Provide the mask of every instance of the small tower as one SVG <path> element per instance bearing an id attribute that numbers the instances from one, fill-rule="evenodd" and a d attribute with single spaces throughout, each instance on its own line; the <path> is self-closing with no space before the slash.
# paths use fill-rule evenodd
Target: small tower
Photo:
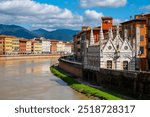
<path id="1" fill-rule="evenodd" d="M 94 40 L 93 29 L 91 27 L 90 39 L 90 45 L 94 45 Z"/>
<path id="2" fill-rule="evenodd" d="M 109 40 L 112 39 L 111 30 L 110 28 L 108 31 L 108 38 Z"/>

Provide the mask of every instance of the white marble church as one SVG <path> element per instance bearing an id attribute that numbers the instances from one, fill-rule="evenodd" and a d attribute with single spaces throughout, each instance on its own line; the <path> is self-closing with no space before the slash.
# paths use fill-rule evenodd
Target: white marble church
<path id="1" fill-rule="evenodd" d="M 108 39 L 105 39 L 104 36 L 103 31 L 101 26 L 100 33 L 100 40 L 98 44 L 95 43 L 94 40 L 93 30 L 91 28 L 90 40 L 88 43 L 87 39 L 84 39 L 84 46 L 83 55 L 84 53 L 83 65 L 84 69 L 88 69 L 95 70 L 99 71 L 101 67 L 102 68 L 106 69 L 123 70 L 135 70 L 135 53 L 132 48 L 131 44 L 129 43 L 127 35 L 127 31 L 126 30 L 124 35 L 125 35 L 124 39 L 122 39 L 119 33 L 119 27 L 117 28 L 116 37 L 113 37 L 112 29 L 109 30 L 108 35 Z"/>

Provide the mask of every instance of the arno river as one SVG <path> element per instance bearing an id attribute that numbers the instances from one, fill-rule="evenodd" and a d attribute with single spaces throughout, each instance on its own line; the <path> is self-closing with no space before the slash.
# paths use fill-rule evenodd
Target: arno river
<path id="1" fill-rule="evenodd" d="M 72 89 L 64 82 L 60 79 L 56 77 L 50 72 L 49 68 L 52 64 L 57 62 L 57 59 L 30 59 L 28 60 L 14 60 L 4 61 L 0 61 L 0 99 L 6 99 L 4 100 L 10 99 L 12 100 L 17 99 L 21 100 L 25 99 L 38 100 L 55 100 L 53 99 L 60 100 L 73 100 L 84 99 L 88 99 L 87 97 L 83 95 L 76 92 Z"/>

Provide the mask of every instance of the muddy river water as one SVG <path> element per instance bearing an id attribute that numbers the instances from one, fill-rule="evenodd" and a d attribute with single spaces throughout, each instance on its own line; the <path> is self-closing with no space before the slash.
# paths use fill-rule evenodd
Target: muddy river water
<path id="1" fill-rule="evenodd" d="M 34 100 L 81 100 L 88 99 L 87 97 L 81 94 L 76 92 L 68 86 L 65 82 L 60 79 L 56 77 L 50 72 L 49 67 L 53 64 L 57 62 L 57 58 L 52 58 L 50 59 L 33 59 L 25 60 L 27 59 L 21 60 L 16 60 L 0 61 L 0 99 L 3 100 L 9 100 L 7 99 L 14 100 L 29 100 L 27 99 Z"/>

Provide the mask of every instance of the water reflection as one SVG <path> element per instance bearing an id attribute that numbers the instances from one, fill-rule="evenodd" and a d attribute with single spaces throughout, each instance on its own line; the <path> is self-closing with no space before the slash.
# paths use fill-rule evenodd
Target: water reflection
<path id="1" fill-rule="evenodd" d="M 0 99 L 49 99 L 61 99 L 65 100 L 72 99 L 88 99 L 87 97 L 78 93 L 74 91 L 69 87 L 68 88 L 67 84 L 60 79 L 52 75 L 52 74 L 49 69 L 49 66 L 57 62 L 57 59 L 51 58 L 53 59 L 40 59 L 20 60 L 14 60 L 4 61 L 0 61 Z"/>

